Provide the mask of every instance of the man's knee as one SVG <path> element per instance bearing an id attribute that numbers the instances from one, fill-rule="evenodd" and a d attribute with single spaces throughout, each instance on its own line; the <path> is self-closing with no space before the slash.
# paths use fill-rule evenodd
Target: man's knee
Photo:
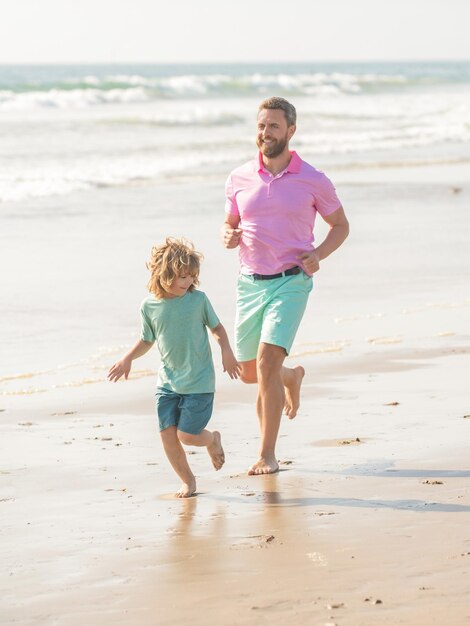
<path id="1" fill-rule="evenodd" d="M 273 375 L 277 375 L 280 373 L 284 360 L 286 356 L 286 352 L 284 348 L 271 344 L 267 344 L 261 343 L 257 361 L 258 378 L 264 378 Z"/>
<path id="2" fill-rule="evenodd" d="M 246 373 L 246 374 L 242 371 L 240 375 L 240 379 L 243 383 L 248 384 L 253 384 L 257 382 L 257 377 L 256 372 L 252 373 Z"/>
<path id="3" fill-rule="evenodd" d="M 257 382 L 257 372 L 256 359 L 251 361 L 241 362 L 240 365 L 241 365 L 240 380 L 247 384 L 252 384 Z"/>

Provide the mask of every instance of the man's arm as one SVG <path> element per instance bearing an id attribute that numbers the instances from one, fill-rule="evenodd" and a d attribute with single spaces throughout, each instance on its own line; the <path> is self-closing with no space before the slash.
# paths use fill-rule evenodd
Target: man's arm
<path id="1" fill-rule="evenodd" d="M 139 339 L 136 343 L 126 355 L 112 366 L 109 371 L 107 376 L 110 381 L 115 382 L 124 375 L 125 379 L 127 379 L 130 371 L 133 360 L 143 355 L 149 351 L 153 345 L 154 342 L 150 342 Z"/>
<path id="2" fill-rule="evenodd" d="M 326 258 L 340 246 L 345 240 L 349 233 L 349 223 L 342 207 L 327 216 L 322 216 L 324 221 L 331 227 L 325 239 L 316 249 L 309 253 L 304 253 L 299 257 L 302 261 L 303 266 L 308 273 L 312 274 L 320 269 L 320 261 Z"/>
<path id="3" fill-rule="evenodd" d="M 224 245 L 227 249 L 236 248 L 239 244 L 240 239 L 242 232 L 242 230 L 238 228 L 240 221 L 240 216 L 238 215 L 227 214 L 225 221 L 222 227 L 221 233 L 222 239 Z"/>
<path id="4" fill-rule="evenodd" d="M 218 343 L 221 349 L 222 361 L 224 372 L 227 372 L 230 378 L 234 379 L 238 378 L 241 368 L 234 355 L 225 329 L 223 325 L 220 322 L 217 326 L 211 329 L 212 334 Z"/>

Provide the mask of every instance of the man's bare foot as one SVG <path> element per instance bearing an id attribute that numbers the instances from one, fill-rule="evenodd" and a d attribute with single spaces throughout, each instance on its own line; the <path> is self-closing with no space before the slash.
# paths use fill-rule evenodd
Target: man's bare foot
<path id="1" fill-rule="evenodd" d="M 285 412 L 289 419 L 293 419 L 296 415 L 300 404 L 300 391 L 303 378 L 305 374 L 305 369 L 300 365 L 293 368 L 293 384 L 285 387 Z"/>
<path id="2" fill-rule="evenodd" d="M 182 483 L 180 489 L 175 495 L 176 498 L 186 498 L 190 497 L 195 494 L 196 490 L 196 483 L 195 479 L 194 479 L 187 483 Z"/>
<path id="3" fill-rule="evenodd" d="M 279 470 L 279 466 L 277 461 L 275 457 L 260 457 L 257 462 L 250 467 L 248 471 L 248 475 L 254 475 L 269 474 L 277 472 Z"/>
<path id="4" fill-rule="evenodd" d="M 217 471 L 222 467 L 225 461 L 225 457 L 221 442 L 221 434 L 217 431 L 213 431 L 213 442 L 207 448 L 208 453 L 212 461 L 214 467 Z"/>

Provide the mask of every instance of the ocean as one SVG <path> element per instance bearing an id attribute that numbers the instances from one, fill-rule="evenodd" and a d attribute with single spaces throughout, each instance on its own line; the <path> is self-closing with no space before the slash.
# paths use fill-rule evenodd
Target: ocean
<path id="1" fill-rule="evenodd" d="M 32 197 L 69 194 L 79 190 L 146 183 L 150 181 L 194 175 L 205 177 L 224 172 L 253 154 L 256 107 L 261 99 L 270 95 L 280 95 L 292 100 L 298 109 L 298 132 L 292 145 L 305 157 L 326 168 L 332 163 L 346 167 L 427 161 L 432 150 L 432 159 L 452 161 L 468 157 L 470 138 L 470 62 L 453 63 L 311 63 L 276 65 L 168 65 L 0 66 L 0 202 L 13 202 Z"/>
<path id="2" fill-rule="evenodd" d="M 201 280 L 230 333 L 234 315 L 234 292 L 237 269 L 236 254 L 222 250 L 218 233 L 223 217 L 224 183 L 229 170 L 254 156 L 256 108 L 262 98 L 278 94 L 292 100 L 298 111 L 298 130 L 291 145 L 307 161 L 344 181 L 375 170 L 384 173 L 395 167 L 407 172 L 420 165 L 466 167 L 470 160 L 470 62 L 454 63 L 364 63 L 257 65 L 168 65 L 0 66 L 0 346 L 0 397 L 33 396 L 59 388 L 75 388 L 103 381 L 108 367 L 139 336 L 139 303 L 146 294 L 147 271 L 145 265 L 152 245 L 170 234 L 188 236 L 205 255 Z M 403 190 L 398 186 L 373 188 L 340 185 L 338 190 L 352 220 L 352 238 L 343 251 L 327 262 L 327 281 L 320 277 L 314 300 L 315 326 L 304 324 L 298 341 L 324 341 L 319 348 L 348 344 L 348 335 L 331 320 L 340 317 L 375 319 L 388 307 L 415 306 L 425 292 L 430 298 L 437 282 L 442 286 L 455 284 L 447 279 L 450 257 L 441 269 L 431 252 L 443 244 L 442 208 L 448 202 L 447 193 L 430 185 Z M 462 228 L 452 233 L 455 282 L 459 274 L 459 250 L 467 249 Z M 421 269 L 408 276 L 408 296 L 396 298 L 409 265 L 419 256 Z M 144 376 L 154 373 L 158 360 L 155 354 L 137 366 Z M 465 215 L 465 194 L 451 196 L 457 215 Z M 458 302 L 464 298 L 460 281 L 448 297 Z M 433 225 L 423 240 L 422 219 Z M 431 221 L 426 217 L 430 203 L 436 207 Z M 389 272 L 391 258 L 400 272 Z"/>

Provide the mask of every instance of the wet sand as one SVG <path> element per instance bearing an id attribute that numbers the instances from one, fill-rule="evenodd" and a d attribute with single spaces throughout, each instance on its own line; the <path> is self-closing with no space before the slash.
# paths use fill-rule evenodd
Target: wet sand
<path id="1" fill-rule="evenodd" d="M 464 368 L 469 353 L 442 356 L 388 373 L 355 369 L 341 386 L 323 378 L 324 393 L 315 398 L 313 367 L 307 368 L 306 393 L 298 418 L 284 421 L 279 442 L 281 471 L 273 476 L 247 477 L 244 471 L 256 450 L 258 436 L 251 403 L 252 389 L 233 387 L 219 394 L 214 426 L 223 427 L 227 464 L 215 474 L 205 452 L 197 450 L 189 457 L 198 477 L 198 496 L 180 502 L 171 496 L 179 484 L 169 469 L 143 404 L 135 414 L 121 413 L 115 403 L 107 414 L 71 410 L 67 416 L 36 414 L 31 422 L 21 422 L 21 413 L 12 413 L 3 429 L 11 445 L 2 460 L 3 563 L 7 565 L 2 585 L 2 623 L 41 624 L 133 624 L 228 623 L 254 624 L 269 620 L 279 625 L 290 618 L 301 624 L 465 624 L 470 617 L 468 604 L 470 551 L 468 528 L 470 501 L 467 437 L 470 419 L 465 417 Z M 428 366 L 426 385 L 416 394 L 424 364 Z M 136 400 L 147 381 L 136 381 L 131 392 Z M 451 390 L 447 384 L 449 372 L 455 373 Z M 68 396 L 69 407 L 77 407 L 76 398 Z M 359 438 L 362 445 L 340 445 Z"/>
<path id="2" fill-rule="evenodd" d="M 91 364 L 2 383 L 0 492 L 2 577 L 0 588 L 2 624 L 77 626 L 83 624 L 152 626 L 190 624 L 295 624 L 318 626 L 464 625 L 470 622 L 470 464 L 468 450 L 470 407 L 468 403 L 469 339 L 468 247 L 463 245 L 463 231 L 448 216 L 464 216 L 466 181 L 458 177 L 435 186 L 430 194 L 422 199 L 416 186 L 402 188 L 389 181 L 390 194 L 379 208 L 391 235 L 381 239 L 370 223 L 370 209 L 380 197 L 379 188 L 353 184 L 346 190 L 352 213 L 352 240 L 323 268 L 289 362 L 306 366 L 301 408 L 295 420 L 283 419 L 278 447 L 281 472 L 271 476 L 247 477 L 246 469 L 256 457 L 259 438 L 254 410 L 255 388 L 223 378 L 215 349 L 219 388 L 212 426 L 221 431 L 227 462 L 220 472 L 215 472 L 205 451 L 194 449 L 189 458 L 198 480 L 198 496 L 182 501 L 171 497 L 179 485 L 163 454 L 153 416 L 155 354 L 141 359 L 131 380 L 113 385 L 104 382 L 104 373 L 122 346 L 102 353 Z M 208 248 L 203 284 L 228 328 L 233 320 L 232 276 L 217 291 L 225 250 Z M 416 228 L 424 213 L 429 217 L 424 232 Z M 44 392 L 13 394 L 16 390 L 37 388 Z M 448 190 L 457 182 L 464 190 L 457 195 Z M 438 259 L 434 251 L 439 237 L 442 241 Z"/>

